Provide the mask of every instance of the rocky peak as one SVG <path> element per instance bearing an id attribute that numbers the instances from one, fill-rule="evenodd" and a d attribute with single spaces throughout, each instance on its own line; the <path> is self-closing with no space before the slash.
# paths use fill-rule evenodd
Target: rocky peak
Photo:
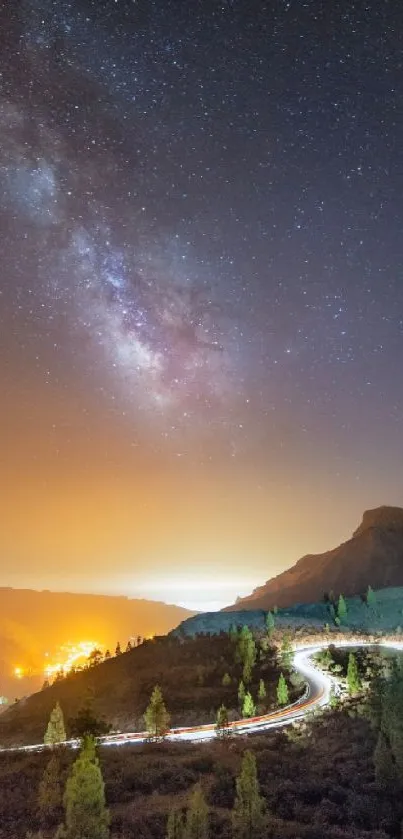
<path id="1" fill-rule="evenodd" d="M 399 507 L 386 506 L 382 506 L 371 510 L 364 511 L 362 522 L 353 535 L 355 537 L 361 535 L 366 531 L 374 528 L 386 530 L 403 530 L 403 509 Z"/>

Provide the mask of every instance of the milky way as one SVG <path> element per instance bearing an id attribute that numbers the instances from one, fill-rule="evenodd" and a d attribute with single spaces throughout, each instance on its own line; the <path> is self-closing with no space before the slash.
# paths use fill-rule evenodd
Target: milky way
<path id="1" fill-rule="evenodd" d="M 401 58 L 397 38 L 400 15 L 385 0 L 368 12 L 364 3 L 321 3 L 163 2 L 26 0 L 2 11 L 1 169 L 0 173 L 5 300 L 37 347 L 37 369 L 49 381 L 56 375 L 48 344 L 53 342 L 57 366 L 80 370 L 90 393 L 102 392 L 116 411 L 153 427 L 159 445 L 181 430 L 194 435 L 227 432 L 230 453 L 261 445 L 313 444 L 326 428 L 336 452 L 351 444 L 348 434 L 364 410 L 389 424 L 394 434 L 402 418 L 403 396 L 387 373 L 397 357 L 402 359 L 401 130 L 397 108 Z"/>

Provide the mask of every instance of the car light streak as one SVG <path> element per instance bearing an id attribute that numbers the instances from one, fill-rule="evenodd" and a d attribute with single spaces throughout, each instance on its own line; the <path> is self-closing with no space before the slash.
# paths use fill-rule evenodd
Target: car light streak
<path id="1" fill-rule="evenodd" d="M 339 693 L 338 680 L 321 670 L 312 661 L 313 656 L 329 646 L 328 642 L 320 644 L 316 643 L 294 647 L 294 669 L 302 676 L 306 683 L 304 694 L 294 703 L 278 710 L 264 715 L 241 719 L 229 723 L 228 730 L 233 733 L 250 734 L 291 724 L 296 720 L 300 720 L 317 708 L 325 707 L 329 702 L 332 688 Z M 214 739 L 217 735 L 215 722 L 198 726 L 170 729 L 167 733 L 165 739 L 174 742 L 188 741 L 193 742 L 201 742 Z M 149 738 L 147 732 L 130 732 L 108 735 L 98 739 L 102 746 L 114 746 L 146 742 Z M 385 639 L 376 643 L 369 641 L 356 640 L 331 642 L 338 647 L 380 646 L 403 651 L 403 642 L 389 641 Z M 42 744 L 16 747 L 1 748 L 0 751 L 41 751 L 52 747 Z M 64 744 L 75 749 L 80 746 L 80 740 L 69 740 Z"/>

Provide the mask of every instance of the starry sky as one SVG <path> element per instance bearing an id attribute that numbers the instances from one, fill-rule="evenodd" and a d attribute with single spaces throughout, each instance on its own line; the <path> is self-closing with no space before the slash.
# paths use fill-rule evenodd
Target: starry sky
<path id="1" fill-rule="evenodd" d="M 305 0 L 16 0 L 0 10 L 0 323 L 2 584 L 156 597 L 198 608 L 223 606 L 293 563 L 301 554 L 329 549 L 353 532 L 365 507 L 403 503 L 403 114 L 401 101 L 403 8 L 392 2 Z"/>

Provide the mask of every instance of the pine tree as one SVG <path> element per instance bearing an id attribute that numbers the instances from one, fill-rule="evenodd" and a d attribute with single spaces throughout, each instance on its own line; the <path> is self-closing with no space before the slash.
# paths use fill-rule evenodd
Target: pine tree
<path id="1" fill-rule="evenodd" d="M 130 652 L 132 649 L 132 645 L 130 640 L 128 640 L 126 648 L 126 652 Z"/>
<path id="2" fill-rule="evenodd" d="M 249 661 L 246 661 L 244 664 L 242 674 L 242 679 L 245 685 L 249 684 L 252 680 L 252 669 L 251 665 Z"/>
<path id="3" fill-rule="evenodd" d="M 397 777 L 396 766 L 390 744 L 385 734 L 381 729 L 379 732 L 378 738 L 374 752 L 373 758 L 375 773 L 375 777 L 378 782 L 386 787 L 396 784 Z"/>
<path id="4" fill-rule="evenodd" d="M 185 827 L 184 823 L 183 814 L 181 810 L 176 809 L 172 809 L 168 816 L 167 824 L 166 839 L 184 839 L 184 831 Z"/>
<path id="5" fill-rule="evenodd" d="M 377 602 L 376 594 L 373 590 L 369 584 L 368 586 L 366 596 L 366 602 L 368 606 L 372 608 L 376 608 Z"/>
<path id="6" fill-rule="evenodd" d="M 109 839 L 109 813 L 106 807 L 105 798 L 104 784 L 98 759 L 95 752 L 95 741 L 91 738 L 85 738 L 82 749 L 73 766 L 66 784 L 64 799 L 65 813 L 65 833 L 66 839 Z"/>
<path id="7" fill-rule="evenodd" d="M 242 708 L 245 697 L 245 693 L 246 693 L 244 684 L 242 680 L 239 682 L 238 693 L 238 699 L 240 708 Z"/>
<path id="8" fill-rule="evenodd" d="M 277 701 L 280 706 L 287 705 L 289 701 L 289 694 L 287 684 L 283 673 L 280 673 L 280 675 L 277 687 Z"/>
<path id="9" fill-rule="evenodd" d="M 122 651 L 121 650 L 120 642 L 118 640 L 115 650 L 115 656 L 116 656 L 120 655 Z"/>
<path id="10" fill-rule="evenodd" d="M 109 649 L 108 648 L 105 652 L 104 659 L 107 660 L 111 658 L 111 654 Z"/>
<path id="11" fill-rule="evenodd" d="M 235 624 L 231 624 L 230 628 L 229 629 L 229 637 L 231 641 L 235 644 L 238 642 L 238 630 Z"/>
<path id="12" fill-rule="evenodd" d="M 225 673 L 222 679 L 222 684 L 223 686 L 227 686 L 231 685 L 231 678 L 228 672 L 226 673 Z"/>
<path id="13" fill-rule="evenodd" d="M 343 620 L 347 617 L 347 605 L 345 600 L 342 594 L 339 595 L 339 596 L 337 608 L 337 616 L 341 622 Z"/>
<path id="14" fill-rule="evenodd" d="M 280 654 L 281 662 L 284 668 L 290 669 L 292 665 L 293 657 L 293 652 L 291 642 L 289 636 L 285 635 L 282 641 Z"/>
<path id="15" fill-rule="evenodd" d="M 227 708 L 223 705 L 221 705 L 217 713 L 216 730 L 217 736 L 222 738 L 230 733 L 229 726 L 229 721 Z"/>
<path id="16" fill-rule="evenodd" d="M 272 635 L 273 632 L 275 627 L 275 620 L 272 612 L 268 611 L 266 615 L 265 622 L 266 627 L 268 635 Z"/>
<path id="17" fill-rule="evenodd" d="M 266 688 L 263 679 L 260 679 L 258 691 L 258 698 L 260 702 L 264 703 L 265 700 L 267 695 Z"/>
<path id="18" fill-rule="evenodd" d="M 160 687 L 157 684 L 154 689 L 144 716 L 147 731 L 152 738 L 161 738 L 166 734 L 170 721 L 170 716 L 167 711 L 165 705 Z"/>
<path id="19" fill-rule="evenodd" d="M 103 658 L 102 651 L 98 649 L 93 649 L 88 657 L 88 665 L 91 667 L 99 665 L 102 661 Z"/>
<path id="20" fill-rule="evenodd" d="M 236 659 L 244 666 L 246 662 L 249 662 L 252 668 L 254 666 L 256 659 L 256 645 L 252 634 L 249 628 L 245 624 L 242 628 L 238 638 L 238 643 L 236 653 Z"/>
<path id="21" fill-rule="evenodd" d="M 244 718 L 251 717 L 255 716 L 256 712 L 256 707 L 250 692 L 246 692 L 242 708 L 242 714 Z"/>
<path id="22" fill-rule="evenodd" d="M 358 693 L 361 689 L 361 682 L 358 669 L 357 661 L 355 656 L 353 652 L 350 652 L 348 660 L 347 677 L 347 685 L 348 691 L 350 695 L 354 695 Z"/>
<path id="23" fill-rule="evenodd" d="M 208 809 L 201 786 L 197 784 L 194 789 L 192 794 L 186 816 L 184 839 L 208 839 L 209 832 L 208 823 Z"/>
<path id="24" fill-rule="evenodd" d="M 56 754 L 52 754 L 50 759 L 46 766 L 39 786 L 38 795 L 38 811 L 41 822 L 44 826 L 48 826 L 58 821 L 57 817 L 62 805 L 62 788 L 60 772 L 60 764 Z"/>
<path id="25" fill-rule="evenodd" d="M 234 839 L 253 839 L 263 835 L 265 806 L 264 800 L 260 795 L 255 755 L 250 751 L 246 751 L 243 757 L 240 774 L 236 780 L 236 797 L 232 815 L 233 835 Z"/>
<path id="26" fill-rule="evenodd" d="M 67 739 L 66 736 L 63 713 L 58 701 L 51 713 L 47 728 L 44 737 L 44 743 L 47 745 L 54 745 L 62 743 Z"/>

